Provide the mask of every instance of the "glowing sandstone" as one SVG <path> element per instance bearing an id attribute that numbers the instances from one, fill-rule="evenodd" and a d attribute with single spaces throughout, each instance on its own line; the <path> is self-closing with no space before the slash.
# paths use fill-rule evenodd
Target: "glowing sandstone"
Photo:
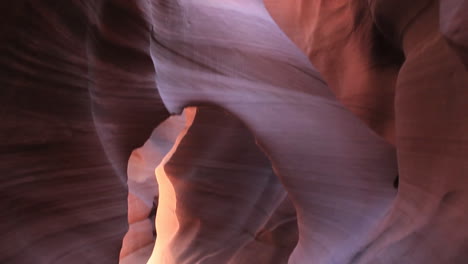
<path id="1" fill-rule="evenodd" d="M 467 240 L 468 103 L 468 78 L 466 64 L 466 1 L 332 1 L 269 1 L 239 0 L 105 1 L 48 3 L 44 1 L 4 3 L 1 10 L 8 10 L 1 19 L 2 124 L 1 189 L 2 213 L 0 217 L 0 263 L 118 263 L 120 254 L 122 263 L 144 263 L 153 249 L 150 263 L 344 263 L 464 263 L 468 257 Z M 162 123 L 172 114 L 179 114 L 186 106 L 192 106 L 179 121 Z M 155 248 L 151 214 L 155 197 L 157 201 Z M 157 184 L 147 176 L 157 167 Z M 398 174 L 400 185 L 397 191 L 391 185 Z M 146 146 L 138 150 L 154 131 Z"/>

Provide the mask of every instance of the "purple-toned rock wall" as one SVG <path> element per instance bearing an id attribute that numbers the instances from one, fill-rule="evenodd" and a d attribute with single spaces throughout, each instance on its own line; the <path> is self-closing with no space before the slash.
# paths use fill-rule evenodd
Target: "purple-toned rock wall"
<path id="1" fill-rule="evenodd" d="M 11 264 L 48 263 L 198 264 L 381 264 L 402 263 L 427 264 L 465 264 L 468 260 L 468 21 L 468 1 L 312 0 L 105 0 L 34 1 L 21 0 L 1 2 L 0 35 L 0 263 Z"/>

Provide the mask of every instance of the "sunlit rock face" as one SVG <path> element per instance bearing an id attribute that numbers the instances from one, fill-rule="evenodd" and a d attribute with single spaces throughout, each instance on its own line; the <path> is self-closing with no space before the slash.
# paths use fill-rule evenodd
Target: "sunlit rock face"
<path id="1" fill-rule="evenodd" d="M 0 21 L 0 140 L 1 202 L 0 227 L 0 263 L 68 263 L 261 264 L 442 263 L 465 264 L 468 258 L 468 38 L 467 1 L 313 0 L 162 0 L 22 1 L 2 2 Z"/>

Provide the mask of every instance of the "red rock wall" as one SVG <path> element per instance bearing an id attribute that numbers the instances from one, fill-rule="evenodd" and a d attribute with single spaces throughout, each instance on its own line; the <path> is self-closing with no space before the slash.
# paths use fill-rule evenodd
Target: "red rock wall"
<path id="1" fill-rule="evenodd" d="M 21 1 L 0 3 L 3 15 L 0 19 L 0 209 L 0 263 L 172 263 L 176 264 L 305 263 L 445 263 L 464 264 L 468 258 L 468 195 L 468 82 L 466 1 L 395 1 L 209 0 L 157 0 Z M 398 189 L 393 187 L 398 175 Z"/>

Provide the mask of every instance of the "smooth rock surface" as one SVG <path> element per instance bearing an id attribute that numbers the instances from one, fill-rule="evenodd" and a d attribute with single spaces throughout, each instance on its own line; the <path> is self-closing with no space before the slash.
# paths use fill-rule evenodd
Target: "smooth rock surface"
<path id="1" fill-rule="evenodd" d="M 468 258 L 468 38 L 467 1 L 313 0 L 153 0 L 31 1 L 21 0 L 1 3 L 0 30 L 0 224 L 0 263 L 90 263 L 239 264 L 250 263 L 339 264 L 442 263 L 465 264 Z M 398 191 L 392 186 L 398 175 Z"/>

